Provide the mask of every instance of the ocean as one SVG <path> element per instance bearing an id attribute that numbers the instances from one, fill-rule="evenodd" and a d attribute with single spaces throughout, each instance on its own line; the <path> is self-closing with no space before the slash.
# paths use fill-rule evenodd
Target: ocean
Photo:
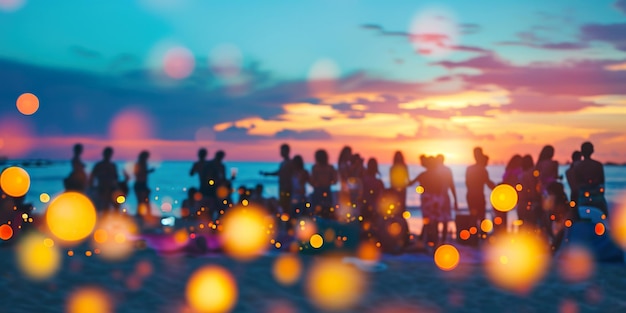
<path id="1" fill-rule="evenodd" d="M 169 203 L 174 210 L 161 214 L 179 216 L 180 203 L 186 198 L 186 190 L 190 187 L 198 187 L 198 177 L 188 175 L 193 161 L 165 161 L 156 163 L 149 163 L 149 167 L 154 167 L 156 171 L 149 175 L 148 184 L 152 191 L 153 214 L 158 215 L 162 213 L 160 209 L 164 203 Z M 24 167 L 31 177 L 31 186 L 25 200 L 34 205 L 38 214 L 45 212 L 46 204 L 40 201 L 40 194 L 46 193 L 53 197 L 63 191 L 63 180 L 69 173 L 71 169 L 70 162 L 54 162 L 48 165 Z M 275 171 L 278 167 L 278 162 L 233 162 L 225 162 L 228 174 L 233 170 L 238 173 L 233 187 L 245 186 L 251 188 L 260 183 L 264 185 L 264 197 L 276 197 L 278 193 L 277 177 L 270 176 L 266 177 L 260 175 L 259 171 Z M 626 167 L 620 166 L 605 166 L 606 183 L 606 198 L 610 205 L 620 202 L 620 197 L 626 196 Z M 451 165 L 458 197 L 459 207 L 466 208 L 465 165 Z M 116 163 L 121 176 L 122 169 L 131 175 L 129 183 L 131 190 L 123 206 L 129 213 L 134 214 L 136 210 L 136 199 L 132 189 L 133 180 L 132 176 L 134 161 Z M 407 204 L 411 209 L 412 213 L 419 214 L 420 201 L 414 185 L 407 191 Z M 487 169 L 492 180 L 498 184 L 504 171 L 504 165 L 491 165 Z M 389 164 L 380 164 L 381 180 L 389 187 Z M 410 177 L 413 178 L 424 170 L 420 165 L 409 165 Z M 559 174 L 564 174 L 569 166 L 565 165 L 560 167 Z M 88 162 L 85 169 L 89 172 L 93 166 L 93 162 Z M 311 164 L 304 166 L 310 171 Z M 338 185 L 334 185 L 334 189 L 338 190 Z M 313 190 L 308 185 L 309 193 Z M 484 195 L 488 196 L 487 188 Z M 233 199 L 238 199 L 234 194 Z"/>

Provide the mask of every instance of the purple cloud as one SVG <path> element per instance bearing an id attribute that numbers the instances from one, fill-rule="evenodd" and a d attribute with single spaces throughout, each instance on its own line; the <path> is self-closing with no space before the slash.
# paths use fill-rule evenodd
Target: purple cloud
<path id="1" fill-rule="evenodd" d="M 617 0 L 614 4 L 613 6 L 620 12 L 626 15 L 626 0 Z"/>
<path id="2" fill-rule="evenodd" d="M 612 45 L 617 49 L 622 51 L 626 51 L 626 36 L 623 34 L 626 34 L 626 23 L 616 23 L 614 24 L 586 24 L 581 27 L 581 39 L 587 41 L 599 41 L 608 43 Z"/>

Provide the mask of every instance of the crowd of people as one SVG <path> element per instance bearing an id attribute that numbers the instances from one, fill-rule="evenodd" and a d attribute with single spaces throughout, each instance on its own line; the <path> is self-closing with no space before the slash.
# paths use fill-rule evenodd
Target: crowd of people
<path id="1" fill-rule="evenodd" d="M 417 183 L 420 196 L 423 219 L 422 239 L 435 246 L 447 240 L 448 225 L 453 219 L 453 211 L 459 211 L 458 200 L 452 172 L 444 163 L 443 155 L 431 156 L 421 155 L 420 161 L 424 170 L 412 179 L 402 152 L 396 151 L 389 172 L 389 186 L 384 186 L 376 157 L 366 160 L 347 145 L 341 150 L 336 166 L 330 163 L 327 151 L 320 149 L 314 153 L 315 162 L 310 172 L 306 170 L 302 155 L 291 156 L 290 146 L 284 143 L 280 148 L 281 163 L 276 171 L 261 171 L 260 175 L 278 177 L 278 193 L 276 198 L 266 198 L 263 194 L 263 185 L 259 184 L 252 188 L 242 186 L 237 189 L 239 203 L 256 203 L 283 220 L 286 232 L 291 232 L 296 222 L 303 217 L 348 223 L 360 222 L 363 236 L 383 236 L 391 222 L 400 223 L 402 231 L 397 235 L 403 245 L 408 243 L 408 227 L 403 217 L 406 210 L 407 189 Z M 554 225 L 566 220 L 577 219 L 577 205 L 588 205 L 596 207 L 608 217 L 608 211 L 604 194 L 604 173 L 602 164 L 591 158 L 594 151 L 592 143 L 584 142 L 580 150 L 572 153 L 572 161 L 565 175 L 571 191 L 569 196 L 565 195 L 563 175 L 559 175 L 558 163 L 554 158 L 554 147 L 545 145 L 535 163 L 531 155 L 514 155 L 507 164 L 503 176 L 496 182 L 490 178 L 487 169 L 489 158 L 479 146 L 473 150 L 475 162 L 466 169 L 467 202 L 471 224 L 479 229 L 489 210 L 484 188 L 493 189 L 498 184 L 507 184 L 514 187 L 518 192 L 517 214 L 524 228 L 552 236 L 555 232 Z M 203 148 L 198 151 L 198 159 L 192 165 L 188 175 L 198 177 L 198 187 L 188 188 L 188 198 L 183 201 L 181 213 L 183 218 L 197 218 L 202 215 L 213 221 L 235 204 L 231 198 L 236 173 L 227 176 L 223 160 L 226 153 L 217 150 L 213 159 L 207 160 L 208 151 Z M 72 171 L 64 181 L 66 190 L 89 193 L 98 211 L 119 210 L 119 195 L 127 196 L 129 176 L 125 171 L 121 179 L 115 163 L 111 161 L 113 149 L 107 146 L 103 151 L 101 160 L 95 164 L 90 175 L 85 172 L 85 164 L 81 161 L 82 145 L 76 144 L 71 162 Z M 149 151 L 141 151 L 134 167 L 134 192 L 137 199 L 137 215 L 151 215 L 148 176 L 156 169 L 148 167 Z M 507 231 L 507 212 L 492 210 L 494 232 Z M 331 191 L 334 184 L 339 184 L 338 192 Z M 312 193 L 307 195 L 307 184 L 312 188 Z"/>

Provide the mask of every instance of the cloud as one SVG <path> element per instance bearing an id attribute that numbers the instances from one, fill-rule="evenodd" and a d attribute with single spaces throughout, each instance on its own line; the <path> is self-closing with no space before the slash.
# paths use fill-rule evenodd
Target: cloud
<path id="1" fill-rule="evenodd" d="M 460 33 L 468 35 L 469 34 L 473 34 L 477 33 L 481 30 L 481 26 L 477 24 L 473 23 L 463 23 L 459 24 Z"/>
<path id="2" fill-rule="evenodd" d="M 331 139 L 331 135 L 326 131 L 322 129 L 297 131 L 297 130 L 284 129 L 284 130 L 277 132 L 274 137 L 277 139 L 283 139 L 306 140 L 320 140 Z"/>
<path id="3" fill-rule="evenodd" d="M 618 10 L 620 12 L 626 15 L 626 0 L 618 0 L 613 4 L 614 8 Z"/>
<path id="4" fill-rule="evenodd" d="M 221 142 L 244 142 L 255 141 L 260 139 L 264 139 L 268 138 L 264 136 L 253 135 L 249 134 L 249 128 L 232 126 L 222 131 L 215 132 L 215 140 Z"/>
<path id="5" fill-rule="evenodd" d="M 608 43 L 612 45 L 617 49 L 622 51 L 626 51 L 626 36 L 623 35 L 626 34 L 626 23 L 604 24 L 595 24 L 586 24 L 581 27 L 581 40 L 588 41 L 599 41 Z"/>
<path id="6" fill-rule="evenodd" d="M 500 45 L 513 46 L 523 46 L 537 49 L 554 50 L 580 50 L 588 48 L 589 44 L 581 42 L 566 42 L 544 43 L 539 44 L 533 43 L 512 41 L 504 41 L 496 43 Z"/>
<path id="7" fill-rule="evenodd" d="M 102 54 L 97 51 L 80 46 L 74 45 L 69 48 L 72 53 L 76 55 L 84 58 L 91 59 L 100 58 Z"/>

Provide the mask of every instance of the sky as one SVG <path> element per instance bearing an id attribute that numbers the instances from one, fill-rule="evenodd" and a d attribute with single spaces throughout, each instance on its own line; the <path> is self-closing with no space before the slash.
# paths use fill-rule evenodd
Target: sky
<path id="1" fill-rule="evenodd" d="M 563 163 L 586 140 L 594 142 L 597 160 L 626 162 L 626 0 L 428 1 L 373 1 L 342 0 L 286 1 L 116 0 L 102 1 L 64 0 L 56 1 L 0 0 L 0 157 L 70 159 L 72 145 L 78 141 L 85 145 L 85 159 L 98 159 L 103 147 L 110 145 L 116 149 L 114 158 L 133 160 L 143 148 L 151 151 L 152 159 L 192 160 L 200 147 L 208 148 L 210 155 L 222 148 L 228 160 L 277 161 L 280 143 L 290 143 L 293 153 L 312 163 L 314 151 L 323 147 L 334 160 L 344 144 L 366 157 L 376 157 L 382 163 L 390 163 L 395 150 L 403 151 L 408 163 L 417 163 L 420 154 L 444 154 L 449 163 L 471 163 L 473 146 L 481 146 L 494 162 L 505 162 L 515 153 L 537 156 L 542 146 L 550 144 L 556 148 L 556 158 Z M 15 104 L 22 93 L 33 93 L 39 100 L 39 109 L 32 115 L 23 115 Z"/>

